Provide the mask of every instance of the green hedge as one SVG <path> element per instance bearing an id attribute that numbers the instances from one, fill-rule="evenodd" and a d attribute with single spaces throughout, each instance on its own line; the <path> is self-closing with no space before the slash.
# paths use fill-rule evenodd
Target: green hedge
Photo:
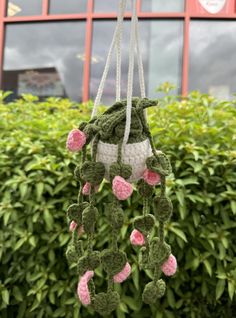
<path id="1" fill-rule="evenodd" d="M 157 148 L 161 149 L 170 156 L 174 173 L 168 180 L 168 190 L 175 208 L 173 218 L 166 228 L 167 241 L 171 244 L 179 265 L 178 273 L 167 281 L 167 293 L 154 308 L 141 303 L 141 293 L 150 273 L 139 272 L 137 268 L 136 250 L 130 246 L 129 237 L 132 227 L 132 218 L 140 213 L 141 207 L 136 192 L 131 201 L 125 203 L 125 222 L 121 234 L 121 247 L 127 251 L 129 260 L 133 264 L 131 278 L 117 288 L 122 296 L 122 302 L 114 317 L 161 318 L 204 318 L 211 317 L 228 318 L 235 317 L 236 307 L 236 161 L 236 102 L 218 101 L 209 96 L 193 92 L 187 99 L 180 102 L 170 96 L 161 101 L 160 106 L 149 111 L 150 124 Z M 68 131 L 77 126 L 79 122 L 89 118 L 92 104 L 77 105 L 67 100 L 51 98 L 41 103 L 36 97 L 25 95 L 20 100 L 4 105 L 5 94 L 1 93 L 0 98 L 0 260 L 0 316 L 9 318 L 32 317 L 93 317 L 94 313 L 80 306 L 75 293 L 78 279 L 75 269 L 69 269 L 65 256 L 65 249 L 70 237 L 65 215 L 66 207 L 71 203 L 76 201 L 78 187 L 73 178 L 73 171 L 79 157 L 66 152 L 65 143 Z M 109 230 L 105 218 L 101 217 L 99 221 L 99 234 L 96 247 L 100 248 L 109 242 Z M 102 210 L 110 194 L 108 184 L 104 184 L 103 190 L 98 196 L 98 207 Z M 104 274 L 98 270 L 96 276 L 99 289 L 105 288 Z"/>

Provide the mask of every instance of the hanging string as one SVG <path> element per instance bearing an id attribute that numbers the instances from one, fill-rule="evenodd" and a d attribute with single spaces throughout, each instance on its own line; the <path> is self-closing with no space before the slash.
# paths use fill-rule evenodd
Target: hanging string
<path id="1" fill-rule="evenodd" d="M 113 52 L 116 46 L 116 54 L 117 58 L 116 71 L 116 101 L 120 101 L 121 97 L 121 46 L 123 30 L 124 21 L 124 17 L 126 6 L 127 0 L 120 0 L 119 7 L 118 21 L 109 50 L 104 70 L 96 98 L 95 99 L 91 117 L 92 119 L 97 113 L 97 109 L 100 104 L 105 85 L 105 82 L 110 68 L 112 56 Z M 139 80 L 141 96 L 143 99 L 146 96 L 145 91 L 145 86 L 143 66 L 141 53 L 140 48 L 139 39 L 138 24 L 138 20 L 136 12 L 136 0 L 134 0 L 133 5 L 131 27 L 131 34 L 130 45 L 129 63 L 133 61 L 134 65 L 135 50 L 136 48 L 138 65 L 139 75 Z M 132 83 L 128 83 L 127 96 L 132 99 L 133 87 L 133 73 L 131 76 L 132 68 L 134 71 L 134 66 L 130 65 L 129 64 L 130 73 L 128 81 L 132 79 Z M 129 135 L 130 127 L 127 127 L 123 145 L 128 142 L 127 135 Z M 130 117 L 130 121 L 127 116 L 129 126 L 130 126 L 131 116 Z M 127 114 L 128 116 L 131 110 L 127 110 Z"/>
<path id="2" fill-rule="evenodd" d="M 139 80 L 141 97 L 144 98 L 146 97 L 145 82 L 144 76 L 144 72 L 142 56 L 140 48 L 140 38 L 138 24 L 138 18 L 136 12 L 135 14 L 135 37 L 137 54 L 137 58 L 139 75 Z"/>
<path id="3" fill-rule="evenodd" d="M 120 4 L 120 13 L 118 16 L 118 28 L 119 28 L 117 36 L 116 51 L 117 60 L 116 67 L 116 102 L 120 101 L 121 99 L 121 47 L 123 31 L 123 27 L 124 23 L 123 24 L 124 18 L 124 14 L 126 6 L 126 0 L 123 6 L 123 4 Z"/>
<path id="4" fill-rule="evenodd" d="M 94 102 L 94 105 L 91 117 L 93 118 L 97 113 L 97 109 L 100 104 L 102 95 L 104 90 L 105 83 L 109 70 L 111 62 L 112 56 L 113 51 L 115 46 L 117 43 L 117 39 L 121 38 L 120 34 L 118 33 L 122 31 L 122 27 L 121 27 L 123 22 L 126 5 L 127 0 L 121 0 L 119 6 L 118 22 L 116 27 L 107 58 L 104 71 L 102 77 L 99 87 L 97 95 Z M 119 65 L 116 70 L 120 69 Z M 120 71 L 119 70 L 118 73 L 118 77 L 120 73 Z"/>
<path id="5" fill-rule="evenodd" d="M 135 28 L 136 18 L 136 0 L 134 0 L 133 3 L 132 11 L 131 30 L 130 42 L 129 53 L 129 61 L 128 80 L 127 97 L 126 118 L 126 122 L 124 135 L 123 142 L 123 148 L 127 144 L 129 137 L 131 125 L 132 105 L 133 86 L 134 70 L 135 49 L 135 34 L 136 26 Z"/>

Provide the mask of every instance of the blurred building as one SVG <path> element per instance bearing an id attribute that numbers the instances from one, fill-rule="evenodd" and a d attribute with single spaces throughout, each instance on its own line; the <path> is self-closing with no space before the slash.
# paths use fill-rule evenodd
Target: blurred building
<path id="1" fill-rule="evenodd" d="M 77 101 L 85 101 L 95 96 L 103 70 L 106 57 L 115 27 L 119 0 L 0 0 L 0 81 L 1 89 L 14 91 L 15 96 L 25 93 L 31 93 L 41 96 L 65 96 Z M 147 96 L 152 97 L 157 96 L 156 88 L 162 83 L 167 81 L 176 85 L 175 93 L 185 95 L 188 91 L 197 89 L 221 97 L 230 98 L 236 91 L 236 0 L 138 0 L 138 14 L 140 21 L 140 29 L 147 90 Z M 122 96 L 126 94 L 126 76 L 128 64 L 130 9 L 130 0 L 128 4 L 124 32 L 123 59 Z M 113 101 L 115 93 L 115 57 L 106 85 L 103 102 L 108 103 Z M 135 95 L 139 94 L 137 81 L 134 88 Z"/>

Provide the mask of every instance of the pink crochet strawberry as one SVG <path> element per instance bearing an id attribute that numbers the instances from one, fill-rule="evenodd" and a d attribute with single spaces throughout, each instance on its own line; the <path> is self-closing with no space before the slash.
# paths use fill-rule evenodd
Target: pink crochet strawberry
<path id="1" fill-rule="evenodd" d="M 161 268 L 163 272 L 166 276 L 171 276 L 175 274 L 177 269 L 177 262 L 175 256 L 172 254 L 171 253 L 167 261 L 163 264 Z"/>
<path id="2" fill-rule="evenodd" d="M 116 176 L 113 180 L 112 185 L 112 189 L 114 194 L 117 198 L 119 200 L 125 200 L 129 198 L 132 195 L 133 189 L 132 185 L 123 178 L 119 176 Z"/>
<path id="3" fill-rule="evenodd" d="M 72 152 L 76 152 L 81 150 L 85 144 L 86 142 L 86 136 L 84 132 L 78 129 L 74 129 L 69 133 L 66 144 L 68 150 Z"/>
<path id="4" fill-rule="evenodd" d="M 150 185 L 153 186 L 158 185 L 156 184 L 160 183 L 161 179 L 160 175 L 155 172 L 148 169 L 147 168 L 144 172 L 143 177 L 144 181 Z"/>
<path id="5" fill-rule="evenodd" d="M 132 245 L 141 246 L 145 244 L 145 239 L 142 233 L 139 231 L 135 229 L 134 229 L 131 234 L 130 237 L 130 241 Z"/>
<path id="6" fill-rule="evenodd" d="M 89 293 L 88 283 L 90 280 L 94 275 L 94 271 L 87 271 L 80 279 L 79 283 L 78 284 L 77 290 L 77 294 L 80 300 L 83 305 L 89 305 L 91 302 L 90 291 Z"/>
<path id="7" fill-rule="evenodd" d="M 121 283 L 127 279 L 131 272 L 131 267 L 129 263 L 127 262 L 122 271 L 119 273 L 113 276 L 113 281 L 116 283 Z"/>

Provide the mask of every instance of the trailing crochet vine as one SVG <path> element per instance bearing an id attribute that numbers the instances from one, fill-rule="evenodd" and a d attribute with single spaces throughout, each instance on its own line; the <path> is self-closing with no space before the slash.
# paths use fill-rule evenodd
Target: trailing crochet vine
<path id="1" fill-rule="evenodd" d="M 81 184 L 77 203 L 70 206 L 67 212 L 72 238 L 66 253 L 69 262 L 77 264 L 79 279 L 77 293 L 82 304 L 91 306 L 97 312 L 102 315 L 108 315 L 119 306 L 120 296 L 114 289 L 114 283 L 121 283 L 128 278 L 132 270 L 125 252 L 119 250 L 119 233 L 123 223 L 124 215 L 120 200 L 125 200 L 131 196 L 133 191 L 132 182 L 135 182 L 137 190 L 142 198 L 143 202 L 143 215 L 135 218 L 133 223 L 134 229 L 131 234 L 130 241 L 134 246 L 141 246 L 139 254 L 139 264 L 141 269 L 148 269 L 153 271 L 154 279 L 146 285 L 143 294 L 143 301 L 148 304 L 154 304 L 156 300 L 164 295 L 166 286 L 160 275 L 172 276 L 176 271 L 177 265 L 175 257 L 171 253 L 171 247 L 165 242 L 164 233 L 164 226 L 171 216 L 173 208 L 170 200 L 166 195 L 166 178 L 171 172 L 171 167 L 168 159 L 162 152 L 156 151 L 144 112 L 146 108 L 157 105 L 156 101 L 145 98 L 133 98 L 132 104 L 130 132 L 128 142 L 124 148 L 122 143 L 125 129 L 126 111 L 126 101 L 117 102 L 101 115 L 94 118 L 87 123 L 83 122 L 78 129 L 74 129 L 68 136 L 67 147 L 70 151 L 82 151 L 82 164 L 75 169 L 75 178 Z M 109 248 L 102 251 L 93 251 L 93 241 L 99 212 L 96 206 L 96 192 L 104 178 L 112 184 L 113 200 L 108 206 L 108 215 L 107 219 L 111 230 L 111 238 Z M 100 265 L 107 274 L 107 291 L 96 293 L 93 279 L 95 269 Z M 89 143 L 91 144 L 92 156 L 89 161 L 86 150 Z M 150 234 L 158 225 L 158 235 L 150 240 Z M 83 233 L 87 234 L 87 245 L 80 239 Z M 155 195 L 155 187 L 160 187 L 160 195 Z"/>

